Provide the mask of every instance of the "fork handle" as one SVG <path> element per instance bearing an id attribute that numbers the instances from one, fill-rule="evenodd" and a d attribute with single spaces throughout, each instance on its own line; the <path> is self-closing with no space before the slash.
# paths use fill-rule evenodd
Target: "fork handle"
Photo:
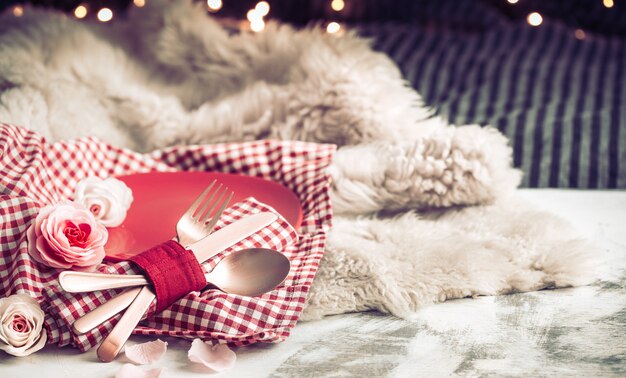
<path id="1" fill-rule="evenodd" d="M 107 274 L 70 271 L 64 271 L 59 276 L 59 281 L 61 288 L 67 292 L 74 293 L 93 291 L 134 286 L 142 286 L 148 283 L 143 275 L 129 275 Z"/>
<path id="2" fill-rule="evenodd" d="M 98 358 L 103 362 L 110 362 L 114 360 L 131 334 L 135 327 L 149 307 L 152 302 L 156 297 L 154 293 L 148 286 L 144 286 L 120 319 L 109 335 L 104 340 L 97 351 Z"/>
<path id="3" fill-rule="evenodd" d="M 83 334 L 89 331 L 128 307 L 141 290 L 141 288 L 137 287 L 119 294 L 104 304 L 87 313 L 75 321 L 72 325 L 73 329 L 76 334 Z"/>

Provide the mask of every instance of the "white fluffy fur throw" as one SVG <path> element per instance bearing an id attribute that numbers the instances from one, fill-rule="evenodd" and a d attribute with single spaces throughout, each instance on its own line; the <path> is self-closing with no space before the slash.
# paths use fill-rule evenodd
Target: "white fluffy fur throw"
<path id="1" fill-rule="evenodd" d="M 521 175 L 511 167 L 511 151 L 505 138 L 495 129 L 472 126 L 455 127 L 434 116 L 421 103 L 419 95 L 405 85 L 396 66 L 387 57 L 372 50 L 366 41 L 351 35 L 339 38 L 314 30 L 297 31 L 285 26 L 271 25 L 260 34 L 230 34 L 201 10 L 186 1 L 152 1 L 144 8 L 132 10 L 126 19 L 95 26 L 57 13 L 28 8 L 19 19 L 8 12 L 0 17 L 0 121 L 29 127 L 53 141 L 91 135 L 118 146 L 144 151 L 174 145 L 276 138 L 335 143 L 340 147 L 331 168 L 335 224 L 330 234 L 327 251 L 311 291 L 303 318 L 315 318 L 330 314 L 373 309 L 404 316 L 425 304 L 467 296 L 500 294 L 584 284 L 593 278 L 590 267 L 591 249 L 576 238 L 567 224 L 547 214 L 533 211 L 511 199 Z"/>

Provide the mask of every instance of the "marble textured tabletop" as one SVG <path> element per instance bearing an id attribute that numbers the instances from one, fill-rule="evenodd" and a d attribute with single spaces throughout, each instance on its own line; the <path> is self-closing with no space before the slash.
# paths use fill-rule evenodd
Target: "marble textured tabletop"
<path id="1" fill-rule="evenodd" d="M 586 236 L 607 252 L 609 270 L 607 279 L 590 286 L 561 290 L 545 291 L 504 296 L 457 300 L 423 308 L 409 321 L 377 313 L 364 313 L 333 316 L 319 321 L 298 323 L 287 342 L 274 345 L 257 345 L 236 350 L 238 360 L 234 370 L 210 376 L 247 377 L 349 377 L 536 376 L 626 377 L 626 191 L 527 190 L 519 191 L 528 200 L 571 221 Z M 70 348 L 47 347 L 42 351 L 24 358 L 15 358 L 0 353 L 0 377 L 112 377 L 125 361 L 124 356 L 109 364 L 97 363 L 95 350 L 82 354 Z M 164 359 L 149 367 L 165 367 L 162 377 L 199 377 L 207 374 L 187 360 L 188 341 L 168 339 L 169 348 Z M 133 336 L 131 343 L 152 340 Z"/>

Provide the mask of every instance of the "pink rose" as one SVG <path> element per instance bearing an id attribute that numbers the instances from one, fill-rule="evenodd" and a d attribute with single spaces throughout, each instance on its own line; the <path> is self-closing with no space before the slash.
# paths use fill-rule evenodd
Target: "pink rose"
<path id="1" fill-rule="evenodd" d="M 33 259 L 43 264 L 56 268 L 82 270 L 94 270 L 97 265 L 101 263 L 105 255 L 104 246 L 108 237 L 107 229 L 99 223 L 90 211 L 77 203 L 65 200 L 53 206 L 46 206 L 41 209 L 35 220 L 28 230 L 27 234 L 29 245 L 29 252 Z"/>
<path id="2" fill-rule="evenodd" d="M 0 298 L 0 349 L 14 356 L 26 356 L 43 348 L 47 340 L 46 330 L 43 328 L 44 318 L 44 313 L 41 309 L 37 301 L 25 294 L 17 294 L 4 298 Z"/>

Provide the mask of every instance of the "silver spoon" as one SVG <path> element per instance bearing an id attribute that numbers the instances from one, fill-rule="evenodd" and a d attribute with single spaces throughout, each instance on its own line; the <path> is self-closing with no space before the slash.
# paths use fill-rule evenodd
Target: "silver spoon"
<path id="1" fill-rule="evenodd" d="M 275 250 L 260 248 L 251 248 L 237 251 L 228 255 L 220 261 L 211 272 L 206 274 L 207 283 L 226 293 L 247 296 L 258 296 L 271 290 L 283 282 L 290 270 L 290 263 L 286 256 Z M 120 275 L 65 271 L 60 274 L 59 279 L 62 288 L 69 292 L 83 292 L 134 286 L 143 286 L 149 284 L 143 275 Z M 84 333 L 92 329 L 130 305 L 138 292 L 139 288 L 124 292 L 110 301 L 115 301 L 115 306 L 101 306 L 79 318 L 73 325 L 74 330 L 79 333 Z M 105 307 L 106 311 L 97 311 Z"/>

